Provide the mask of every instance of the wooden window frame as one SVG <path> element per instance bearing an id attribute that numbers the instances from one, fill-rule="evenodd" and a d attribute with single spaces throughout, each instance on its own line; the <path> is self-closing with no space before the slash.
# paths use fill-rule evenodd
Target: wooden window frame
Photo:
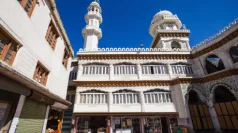
<path id="1" fill-rule="evenodd" d="M 38 0 L 32 0 L 32 2 L 31 6 L 28 10 L 27 12 L 25 9 L 29 0 L 20 0 L 22 1 L 18 0 L 23 8 L 27 13 L 27 14 L 30 18 L 36 5 Z"/>
<path id="2" fill-rule="evenodd" d="M 66 48 L 64 51 L 63 60 L 62 58 L 62 63 L 67 70 L 68 61 L 69 57 L 69 53 Z"/>
<path id="3" fill-rule="evenodd" d="M 4 63 L 6 61 L 4 61 L 8 53 L 11 48 L 11 46 L 15 45 L 16 49 L 14 50 L 12 50 L 11 57 L 8 63 L 7 64 L 11 66 L 12 66 L 13 63 L 15 59 L 17 52 L 19 48 L 19 44 L 14 41 L 9 35 L 7 35 L 5 31 L 0 29 L 0 33 L 2 33 L 4 39 L 5 38 L 9 40 L 9 41 L 5 43 L 4 42 L 4 46 L 1 54 L 0 55 L 0 61 L 1 59 Z M 1 36 L 0 39 L 1 41 Z"/>
<path id="4" fill-rule="evenodd" d="M 43 85 L 46 86 L 46 85 L 48 78 L 50 72 L 49 71 L 46 67 L 44 67 L 42 63 L 38 62 L 36 66 L 36 67 L 33 78 L 34 80 Z M 40 81 L 36 81 L 38 80 L 35 78 L 37 78 L 37 74 L 39 74 L 40 73 L 39 69 L 43 69 L 43 73 Z"/>
<path id="5" fill-rule="evenodd" d="M 57 42 L 57 40 L 59 36 L 58 30 L 57 29 L 52 20 L 51 21 L 49 24 L 45 38 L 48 43 L 49 43 L 50 47 L 54 50 Z M 50 35 L 52 36 L 52 40 L 51 41 L 48 39 Z M 53 36 L 52 34 L 54 33 L 52 33 L 54 30 L 55 34 Z"/>

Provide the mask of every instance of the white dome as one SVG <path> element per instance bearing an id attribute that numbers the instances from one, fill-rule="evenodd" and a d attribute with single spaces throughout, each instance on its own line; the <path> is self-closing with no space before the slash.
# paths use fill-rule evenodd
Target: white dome
<path id="1" fill-rule="evenodd" d="M 163 16 L 164 15 L 173 15 L 170 11 L 164 10 L 159 12 L 154 16 L 154 18 L 158 16 L 159 17 Z"/>

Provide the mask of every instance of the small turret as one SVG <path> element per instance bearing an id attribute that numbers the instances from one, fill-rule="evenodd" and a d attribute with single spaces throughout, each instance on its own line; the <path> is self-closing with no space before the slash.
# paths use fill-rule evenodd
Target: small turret
<path id="1" fill-rule="evenodd" d="M 159 12 L 153 17 L 149 30 L 150 35 L 153 37 L 153 42 L 152 40 L 151 48 L 155 48 L 174 49 L 190 49 L 189 43 L 189 39 L 188 37 L 190 33 L 190 31 L 186 29 L 185 25 L 182 25 L 181 21 L 180 20 L 177 16 L 178 15 L 174 15 L 169 11 L 165 10 Z"/>

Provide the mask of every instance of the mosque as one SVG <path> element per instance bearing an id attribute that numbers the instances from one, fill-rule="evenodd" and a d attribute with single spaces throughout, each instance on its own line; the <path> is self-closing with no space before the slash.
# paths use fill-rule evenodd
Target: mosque
<path id="1" fill-rule="evenodd" d="M 210 132 L 238 133 L 238 31 L 238 19 L 232 22 L 218 33 L 190 49 L 189 38 L 190 30 L 185 27 L 180 20 L 178 16 L 166 10 L 156 13 L 151 22 L 149 29 L 149 33 L 153 38 L 150 48 L 117 48 L 98 48 L 98 42 L 102 37 L 102 32 L 100 25 L 103 21 L 101 14 L 102 10 L 98 1 L 94 1 L 89 5 L 87 14 L 85 16 L 86 25 L 82 32 L 84 39 L 84 49 L 79 49 L 77 53 L 77 58 L 72 61 L 70 78 L 67 99 L 74 102 L 74 106 L 70 107 L 73 120 L 72 125 L 71 132 L 76 133 L 101 133 L 105 132 L 110 133 L 175 133 L 175 129 L 179 127 L 187 127 L 190 132 Z M 67 126 L 63 126 L 63 131 L 66 131 Z"/>

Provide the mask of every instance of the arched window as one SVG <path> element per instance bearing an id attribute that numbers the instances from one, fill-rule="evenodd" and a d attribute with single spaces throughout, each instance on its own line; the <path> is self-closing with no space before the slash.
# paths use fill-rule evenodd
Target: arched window
<path id="1" fill-rule="evenodd" d="M 202 102 L 198 96 L 197 92 L 193 90 L 192 89 L 189 93 L 189 99 L 188 104 L 202 104 Z"/>
<path id="2" fill-rule="evenodd" d="M 234 63 L 237 63 L 238 61 L 238 47 L 234 47 L 236 46 L 232 47 L 231 47 L 229 51 L 231 57 Z"/>
<path id="3" fill-rule="evenodd" d="M 83 66 L 83 74 L 86 75 L 104 75 L 109 74 L 109 65 L 98 63 L 94 63 L 92 64 L 88 64 Z"/>
<path id="4" fill-rule="evenodd" d="M 172 103 L 172 98 L 171 91 L 168 91 L 159 89 L 155 89 L 153 90 L 145 91 L 144 94 L 145 103 Z"/>
<path id="5" fill-rule="evenodd" d="M 127 90 L 120 90 L 113 93 L 113 104 L 135 104 L 139 103 L 139 93 L 135 91 Z"/>
<path id="6" fill-rule="evenodd" d="M 206 69 L 208 74 L 212 73 L 225 69 L 223 61 L 217 56 L 215 55 L 209 55 L 206 59 Z"/>
<path id="7" fill-rule="evenodd" d="M 214 99 L 215 97 L 215 101 L 216 103 L 229 102 L 236 101 L 236 98 L 235 97 L 226 87 L 222 86 L 218 86 L 215 90 L 214 95 L 215 93 L 215 95 Z"/>
<path id="8" fill-rule="evenodd" d="M 150 64 L 145 64 L 141 65 L 142 69 L 142 74 L 148 75 L 153 74 L 157 75 L 164 74 L 168 74 L 168 70 L 166 65 L 165 64 L 153 63 L 148 63 Z"/>
<path id="9" fill-rule="evenodd" d="M 136 67 L 136 65 L 129 63 L 122 63 L 114 65 L 114 74 L 117 75 L 124 75 L 133 74 L 137 74 Z"/>
<path id="10" fill-rule="evenodd" d="M 177 41 L 173 41 L 171 44 L 171 48 L 173 49 L 177 48 L 175 49 L 180 48 L 181 48 L 181 46 Z"/>
<path id="11" fill-rule="evenodd" d="M 81 92 L 80 95 L 80 103 L 83 104 L 106 104 L 108 103 L 107 96 L 108 96 L 106 92 L 95 90 L 88 90 L 90 91 Z"/>
<path id="12" fill-rule="evenodd" d="M 192 65 L 183 63 L 175 63 L 177 64 L 172 64 L 171 66 L 173 74 L 177 75 L 181 74 L 185 74 L 189 75 L 193 74 Z"/>

